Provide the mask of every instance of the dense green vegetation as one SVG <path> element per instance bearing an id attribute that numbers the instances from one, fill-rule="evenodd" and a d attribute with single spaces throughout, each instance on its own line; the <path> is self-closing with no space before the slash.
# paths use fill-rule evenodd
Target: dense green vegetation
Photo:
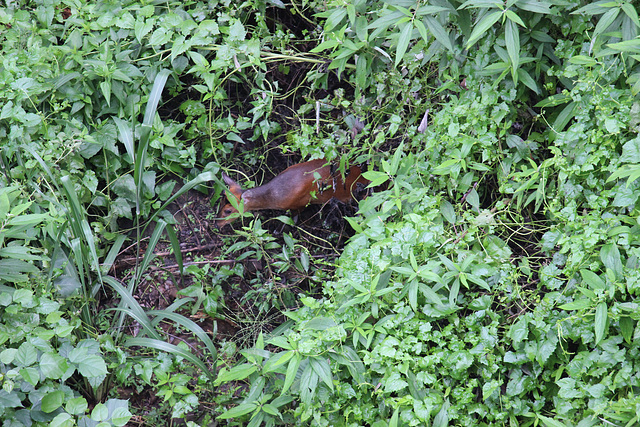
<path id="1" fill-rule="evenodd" d="M 4 425 L 169 425 L 174 423 L 248 425 L 388 426 L 461 425 L 631 426 L 640 424 L 640 183 L 640 24 L 636 2 L 542 0 L 329 1 L 96 2 L 43 0 L 0 2 L 0 412 Z M 348 242 L 326 212 L 315 228 L 296 224 L 287 216 L 247 214 L 231 234 L 215 231 L 216 257 L 184 263 L 177 204 L 188 194 L 208 194 L 210 220 L 224 191 L 219 172 L 239 174 L 243 185 L 257 185 L 295 161 L 324 157 L 341 166 L 368 161 L 367 179 L 384 188 L 360 202 L 357 215 L 341 220 L 351 228 Z M 178 297 L 159 308 L 146 302 L 142 285 L 168 283 L 173 270 L 179 271 Z M 235 335 L 216 336 L 211 320 L 242 325 Z M 170 255 L 153 256 L 162 243 Z M 135 258 L 123 271 L 119 258 Z"/>

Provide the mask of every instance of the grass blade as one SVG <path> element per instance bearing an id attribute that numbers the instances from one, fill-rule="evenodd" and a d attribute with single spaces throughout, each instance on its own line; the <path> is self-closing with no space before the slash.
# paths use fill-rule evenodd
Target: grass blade
<path id="1" fill-rule="evenodd" d="M 202 360 L 193 355 L 192 353 L 177 346 L 160 340 L 148 338 L 130 338 L 124 345 L 128 347 L 138 346 L 145 347 L 162 351 L 179 356 L 189 361 L 195 365 L 208 375 L 212 381 L 215 380 L 215 372 L 211 371 Z"/>

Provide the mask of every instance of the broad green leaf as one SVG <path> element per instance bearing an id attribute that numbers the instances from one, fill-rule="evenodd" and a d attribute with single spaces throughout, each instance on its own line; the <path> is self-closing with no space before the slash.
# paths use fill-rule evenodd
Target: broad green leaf
<path id="1" fill-rule="evenodd" d="M 142 39 L 152 30 L 153 26 L 153 19 L 149 19 L 143 20 L 143 18 L 137 20 L 134 26 L 134 30 L 135 36 L 139 43 L 142 43 Z"/>
<path id="2" fill-rule="evenodd" d="M 61 390 L 57 390 L 47 394 L 42 398 L 41 405 L 42 411 L 46 413 L 50 413 L 61 407 L 64 401 L 65 393 Z"/>
<path id="3" fill-rule="evenodd" d="M 315 357 L 310 359 L 310 365 L 313 370 L 324 383 L 333 391 L 333 384 L 330 366 L 325 358 L 321 357 Z"/>
<path id="4" fill-rule="evenodd" d="M 331 318 L 327 317 L 315 317 L 307 322 L 304 326 L 304 329 L 319 330 L 325 330 L 336 326 L 337 325 L 335 320 Z"/>
<path id="5" fill-rule="evenodd" d="M 133 415 L 131 413 L 128 408 L 124 407 L 117 407 L 112 412 L 110 421 L 116 426 L 121 427 L 125 426 L 129 422 Z M 110 400 L 106 403 L 109 404 Z"/>
<path id="6" fill-rule="evenodd" d="M 500 19 L 502 15 L 502 11 L 495 11 L 484 16 L 480 22 L 476 24 L 468 41 L 466 45 L 466 49 L 468 49 L 481 37 L 485 34 L 487 30 L 491 27 Z"/>
<path id="7" fill-rule="evenodd" d="M 375 32 L 379 33 L 386 30 L 390 25 L 395 24 L 402 18 L 405 16 L 401 11 L 393 11 L 393 12 L 383 15 L 368 25 L 367 29 L 371 29 L 375 30 L 371 35 L 371 39 L 375 38 Z"/>
<path id="8" fill-rule="evenodd" d="M 369 67 L 366 55 L 359 55 L 356 61 L 356 83 L 358 88 L 362 90 L 367 87 L 367 79 L 369 75 Z"/>
<path id="9" fill-rule="evenodd" d="M 447 221 L 451 224 L 455 224 L 457 220 L 456 217 L 455 211 L 452 204 L 446 200 L 442 200 L 440 208 L 440 212 Z"/>
<path id="10" fill-rule="evenodd" d="M 631 317 L 627 316 L 621 316 L 619 320 L 620 329 L 622 336 L 627 343 L 631 345 L 631 340 L 635 326 L 635 322 Z"/>
<path id="11" fill-rule="evenodd" d="M 517 71 L 519 79 L 530 89 L 534 91 L 536 94 L 540 94 L 540 89 L 537 84 L 536 82 L 530 75 L 527 71 L 520 67 Z"/>
<path id="12" fill-rule="evenodd" d="M 445 399 L 439 411 L 434 418 L 433 422 L 432 427 L 445 427 L 449 425 L 449 416 L 448 412 L 450 405 L 449 400 Z"/>
<path id="13" fill-rule="evenodd" d="M 398 427 L 399 415 L 399 408 L 396 408 L 389 422 L 389 427 Z"/>
<path id="14" fill-rule="evenodd" d="M 547 417 L 540 415 L 537 414 L 537 417 L 542 420 L 542 421 L 546 427 L 568 427 L 565 424 L 552 418 Z"/>
<path id="15" fill-rule="evenodd" d="M 562 132 L 565 128 L 568 123 L 574 116 L 574 112 L 577 105 L 575 102 L 571 102 L 566 106 L 556 118 L 553 124 L 553 131 L 558 132 Z"/>
<path id="16" fill-rule="evenodd" d="M 244 403 L 232 408 L 218 416 L 217 419 L 221 419 L 238 418 L 243 416 L 254 411 L 258 406 L 253 403 Z"/>
<path id="17" fill-rule="evenodd" d="M 633 81 L 634 77 L 635 78 L 635 82 L 632 87 L 631 90 L 632 95 L 637 96 L 640 91 L 640 73 L 635 73 L 630 76 L 630 77 L 628 81 L 629 83 Z M 632 55 L 636 61 L 640 61 L 640 56 Z"/>
<path id="18" fill-rule="evenodd" d="M 355 26 L 356 22 L 356 11 L 355 7 L 353 3 L 348 3 L 346 4 L 347 14 L 349 18 L 349 22 L 352 28 Z"/>
<path id="19" fill-rule="evenodd" d="M 44 353 L 41 358 L 39 364 L 40 369 L 45 378 L 56 379 L 60 379 L 68 369 L 68 364 L 66 359 L 54 353 Z"/>
<path id="20" fill-rule="evenodd" d="M 590 16 L 594 15 L 603 14 L 610 10 L 610 6 L 615 6 L 615 3 L 608 0 L 602 0 L 595 2 L 591 2 L 579 9 L 575 11 L 571 12 L 571 14 L 579 14 L 583 13 Z"/>
<path id="21" fill-rule="evenodd" d="M 300 377 L 299 385 L 300 392 L 300 400 L 306 404 L 310 404 L 313 397 L 315 395 L 319 377 L 314 371 L 310 363 L 309 363 L 302 373 Z"/>
<path id="22" fill-rule="evenodd" d="M 8 191 L 1 191 L 4 189 L 0 189 L 0 221 L 4 221 L 6 217 L 10 210 L 10 206 L 11 206 L 8 194 L 7 195 Z"/>
<path id="23" fill-rule="evenodd" d="M 595 321 L 595 346 L 601 341 L 604 336 L 607 322 L 607 314 L 608 310 L 606 302 L 601 302 L 596 306 Z"/>
<path id="24" fill-rule="evenodd" d="M 416 20 L 414 23 L 426 45 L 430 44 L 429 43 L 429 40 L 427 31 L 425 25 L 422 21 Z"/>
<path id="25" fill-rule="evenodd" d="M 277 408 L 274 405 L 267 403 L 263 405 L 262 405 L 261 409 L 268 414 L 273 416 L 280 417 L 281 417 L 281 415 Z"/>
<path id="26" fill-rule="evenodd" d="M 460 6 L 459 5 L 458 9 L 473 8 L 495 8 L 498 3 L 497 1 L 493 0 L 468 0 Z"/>
<path id="27" fill-rule="evenodd" d="M 47 425 L 50 427 L 73 427 L 77 424 L 70 414 L 62 412 L 55 416 L 53 420 Z M 107 427 L 105 426 L 98 426 L 101 427 Z"/>
<path id="28" fill-rule="evenodd" d="M 0 259 L 0 280 L 15 283 L 28 281 L 29 277 L 26 275 L 29 273 L 38 273 L 38 268 L 31 264 L 22 260 L 12 259 Z"/>
<path id="29" fill-rule="evenodd" d="M 231 23 L 229 26 L 229 41 L 239 42 L 245 40 L 247 32 L 242 22 L 238 19 L 232 19 Z"/>
<path id="30" fill-rule="evenodd" d="M 301 356 L 297 353 L 289 362 L 286 373 L 284 383 L 282 388 L 281 395 L 287 392 L 290 387 L 296 379 L 297 374 L 301 361 Z"/>
<path id="31" fill-rule="evenodd" d="M 452 7 L 446 8 L 448 7 L 437 6 L 425 4 L 419 7 L 415 12 L 416 17 L 422 17 L 420 16 L 439 14 L 442 12 L 446 12 L 448 11 L 453 13 L 456 11 Z M 411 3 L 406 3 L 409 4 Z"/>
<path id="32" fill-rule="evenodd" d="M 505 24 L 505 42 L 507 46 L 507 53 L 509 53 L 509 58 L 511 62 L 511 71 L 514 76 L 518 75 L 517 74 L 517 70 L 520 66 L 520 33 L 517 26 L 515 22 L 511 20 L 507 20 Z M 513 80 L 517 83 L 516 79 Z"/>
<path id="33" fill-rule="evenodd" d="M 367 171 L 362 174 L 364 178 L 365 178 L 371 182 L 370 187 L 375 187 L 380 185 L 388 181 L 389 181 L 389 175 L 383 172 L 379 171 L 375 171 L 371 170 L 372 171 Z"/>
<path id="34" fill-rule="evenodd" d="M 396 53 L 395 66 L 398 66 L 402 60 L 410 42 L 413 29 L 413 25 L 409 22 L 405 22 L 400 25 L 400 29 L 401 28 L 397 46 Z"/>
<path id="35" fill-rule="evenodd" d="M 549 107 L 553 107 L 558 105 L 565 104 L 573 99 L 567 94 L 556 94 L 549 97 L 541 101 L 533 106 L 541 108 Z"/>
<path id="36" fill-rule="evenodd" d="M 14 408 L 22 406 L 22 403 L 18 395 L 15 391 L 10 393 L 3 389 L 0 389 L 0 405 L 4 408 Z"/>
<path id="37" fill-rule="evenodd" d="M 173 31 L 168 31 L 162 27 L 158 27 L 152 34 L 148 42 L 152 46 L 156 46 L 163 45 L 171 40 L 173 36 Z"/>
<path id="38" fill-rule="evenodd" d="M 598 62 L 594 59 L 588 56 L 582 55 L 578 55 L 571 57 L 569 60 L 570 63 L 578 65 L 595 66 Z"/>
<path id="39" fill-rule="evenodd" d="M 247 363 L 243 363 L 232 368 L 228 370 L 221 370 L 214 384 L 214 385 L 218 385 L 232 381 L 243 380 L 248 377 L 258 369 L 254 364 Z"/>
<path id="40" fill-rule="evenodd" d="M 525 24 L 522 20 L 516 13 L 509 9 L 505 11 L 505 15 L 508 19 L 508 20 L 517 24 L 524 28 L 526 28 Z"/>
<path id="41" fill-rule="evenodd" d="M 577 289 L 585 296 L 590 300 L 594 302 L 595 302 L 596 298 L 597 298 L 595 292 L 590 289 L 580 286 L 576 286 Z"/>
<path id="42" fill-rule="evenodd" d="M 438 42 L 439 42 L 446 48 L 451 52 L 453 50 L 453 46 L 450 39 L 449 34 L 436 18 L 429 16 L 424 17 L 424 21 L 429 30 L 434 36 Z"/>
<path id="43" fill-rule="evenodd" d="M 24 380 L 30 384 L 35 387 L 38 383 L 40 378 L 40 373 L 38 369 L 31 367 L 26 368 L 20 369 L 20 374 Z"/>
<path id="44" fill-rule="evenodd" d="M 623 273 L 623 265 L 621 259 L 620 253 L 618 247 L 615 243 L 611 243 L 603 246 L 600 251 L 600 257 L 604 265 L 608 268 L 612 270 L 616 273 L 616 277 L 622 277 Z"/>
<path id="45" fill-rule="evenodd" d="M 69 413 L 75 415 L 81 415 L 85 413 L 88 407 L 88 404 L 85 398 L 81 397 L 73 398 L 65 402 L 65 410 Z"/>
<path id="46" fill-rule="evenodd" d="M 477 211 L 479 211 L 479 196 L 475 188 L 473 188 L 468 192 L 466 201 Z"/>
<path id="47" fill-rule="evenodd" d="M 628 2 L 623 2 L 621 6 L 621 7 L 624 12 L 631 20 L 635 26 L 640 28 L 640 22 L 636 8 L 632 3 Z"/>
<path id="48" fill-rule="evenodd" d="M 509 336 L 512 340 L 514 348 L 517 347 L 520 342 L 527 338 L 528 334 L 528 324 L 527 320 L 525 316 L 521 316 L 518 321 L 511 325 L 509 332 Z"/>
<path id="49" fill-rule="evenodd" d="M 627 40 L 620 42 L 615 43 L 607 44 L 607 46 L 614 50 L 622 52 L 635 53 L 640 53 L 640 38 L 636 38 L 631 40 Z"/>
<path id="50" fill-rule="evenodd" d="M 25 226 L 23 225 L 31 226 L 35 226 L 50 217 L 46 214 L 27 214 L 21 215 L 17 213 L 12 210 L 12 215 L 20 215 L 9 219 L 6 223 L 7 226 Z M 25 208 L 29 207 L 27 205 Z"/>
<path id="51" fill-rule="evenodd" d="M 270 338 L 267 342 L 270 344 L 277 346 L 286 350 L 291 350 L 294 348 L 289 342 L 287 338 L 283 336 L 275 336 L 277 337 Z"/>
<path id="52" fill-rule="evenodd" d="M 37 360 L 37 351 L 34 345 L 29 342 L 23 342 L 18 348 L 18 350 L 15 354 L 13 362 L 19 367 L 27 367 L 33 365 Z"/>
<path id="53" fill-rule="evenodd" d="M 619 160 L 624 163 L 640 163 L 640 137 L 636 137 L 631 139 L 624 144 L 622 148 L 622 154 Z"/>
<path id="54" fill-rule="evenodd" d="M 605 32 L 614 21 L 617 17 L 620 11 L 620 9 L 616 7 L 610 9 L 600 17 L 593 34 L 594 38 L 599 35 Z"/>
<path id="55" fill-rule="evenodd" d="M 557 41 L 556 40 L 544 32 L 536 30 L 535 30 L 531 32 L 531 34 L 532 38 L 538 41 L 545 43 L 554 43 Z"/>
<path id="56" fill-rule="evenodd" d="M 102 93 L 106 101 L 108 106 L 110 106 L 110 100 L 112 91 L 111 90 L 111 81 L 109 80 L 105 80 L 99 84 Z"/>
<path id="57" fill-rule="evenodd" d="M 296 352 L 292 350 L 288 350 L 272 355 L 270 359 L 263 365 L 263 371 L 264 373 L 275 371 L 277 367 L 283 364 L 288 362 L 296 353 Z"/>
<path id="58" fill-rule="evenodd" d="M 539 14 L 547 14 L 551 13 L 551 9 L 552 3 L 544 1 L 530 0 L 519 0 L 516 4 L 519 9 L 520 9 Z"/>
<path id="59" fill-rule="evenodd" d="M 328 32 L 332 30 L 337 26 L 342 23 L 342 22 L 347 15 L 347 10 L 344 8 L 335 8 L 330 14 L 327 18 L 325 22 L 325 31 Z"/>
<path id="60" fill-rule="evenodd" d="M 106 405 L 102 403 L 98 403 L 93 409 L 91 413 L 91 419 L 94 421 L 99 421 L 97 422 L 105 421 L 108 419 L 109 413 L 108 409 Z"/>
<path id="61" fill-rule="evenodd" d="M 79 361 L 75 362 L 78 364 L 77 368 L 80 373 L 84 376 L 88 378 L 93 377 L 98 377 L 107 374 L 107 369 L 106 364 L 103 358 L 98 355 L 86 355 L 81 357 Z"/>
<path id="62" fill-rule="evenodd" d="M 605 290 L 605 282 L 595 273 L 589 270 L 583 269 L 579 271 L 584 282 L 589 285 L 593 289 Z"/>
<path id="63" fill-rule="evenodd" d="M 590 299 L 586 298 L 582 298 L 572 302 L 560 305 L 559 308 L 563 310 L 571 311 L 575 310 L 577 311 L 581 311 L 586 309 L 592 305 L 592 301 Z"/>

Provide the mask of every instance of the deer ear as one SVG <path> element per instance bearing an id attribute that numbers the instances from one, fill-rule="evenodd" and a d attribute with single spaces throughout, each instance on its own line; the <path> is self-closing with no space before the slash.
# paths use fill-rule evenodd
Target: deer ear
<path id="1" fill-rule="evenodd" d="M 230 187 L 234 186 L 238 186 L 238 184 L 227 175 L 227 174 L 223 172 L 222 175 L 222 177 L 225 183 Z"/>
<path id="2" fill-rule="evenodd" d="M 244 191 L 238 183 L 237 183 L 227 175 L 223 172 L 222 174 L 222 178 L 229 188 L 229 191 L 232 193 L 239 199 Z"/>

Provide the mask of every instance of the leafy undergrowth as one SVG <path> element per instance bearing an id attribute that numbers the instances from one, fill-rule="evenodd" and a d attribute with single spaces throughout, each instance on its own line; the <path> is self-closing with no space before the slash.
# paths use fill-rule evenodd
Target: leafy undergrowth
<path id="1" fill-rule="evenodd" d="M 507 147 L 498 143 L 494 129 L 516 120 L 516 111 L 487 85 L 469 91 L 437 112 L 425 134 L 409 135 L 409 144 L 394 154 L 372 177 L 392 176 L 393 188 L 360 202 L 360 218 L 349 220 L 358 232 L 343 251 L 335 279 L 324 284 L 324 298 L 302 298 L 303 308 L 286 314 L 295 324 L 286 332 L 260 342 L 245 354 L 245 363 L 219 373 L 218 384 L 245 377 L 253 387 L 245 399 L 223 417 L 250 415 L 253 424 L 289 416 L 318 425 L 488 425 L 500 424 L 598 425 L 603 421 L 636 423 L 639 351 L 637 225 L 633 211 L 638 195 L 634 181 L 616 183 L 608 177 L 626 164 L 635 164 L 637 139 L 632 129 L 640 116 L 628 92 L 586 84 L 599 80 L 594 72 L 571 92 L 582 113 L 565 132 L 547 131 L 528 142 L 510 134 Z M 549 138 L 554 142 L 545 150 L 536 142 Z M 504 111 L 501 122 L 496 120 L 496 111 Z"/>
<path id="2" fill-rule="evenodd" d="M 0 410 L 5 425 L 139 425 L 186 424 L 363 426 L 434 425 L 636 425 L 640 417 L 638 269 L 640 128 L 639 18 L 632 2 L 484 1 L 418 3 L 404 0 L 282 3 L 249 0 L 245 2 L 8 2 L 0 11 Z M 232 227 L 217 231 L 211 226 L 224 193 L 222 169 L 245 186 L 260 185 L 297 161 L 324 157 L 342 168 L 358 162 L 378 191 L 353 206 L 310 207 L 299 215 L 271 211 L 247 215 Z"/>

